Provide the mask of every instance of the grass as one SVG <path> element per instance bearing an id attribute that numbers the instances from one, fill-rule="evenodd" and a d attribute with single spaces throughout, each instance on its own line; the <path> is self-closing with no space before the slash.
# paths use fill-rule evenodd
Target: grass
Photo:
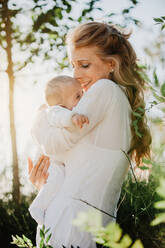
<path id="1" fill-rule="evenodd" d="M 162 199 L 160 197 L 155 191 L 159 184 L 159 180 L 162 175 L 165 175 L 165 166 L 160 166 L 159 164 L 153 163 L 152 173 L 151 174 L 148 183 L 144 182 L 140 182 L 136 183 L 131 174 L 129 174 L 123 185 L 121 195 L 118 206 L 117 222 L 119 223 L 124 233 L 126 233 L 131 237 L 133 241 L 140 239 L 142 242 L 145 248 L 161 248 L 165 247 L 165 223 L 155 226 L 149 225 L 159 211 L 154 208 L 154 203 Z M 17 207 L 11 199 L 11 195 L 10 193 L 4 197 L 6 198 L 0 200 L 0 239 L 5 248 L 17 247 L 15 245 L 11 245 L 12 237 L 10 236 L 22 236 L 23 234 L 31 240 L 34 245 L 35 243 L 36 227 L 36 223 L 31 217 L 29 213 L 28 208 L 34 196 L 30 197 L 22 196 L 21 204 Z"/>
<path id="2" fill-rule="evenodd" d="M 133 240 L 137 239 L 141 240 L 145 248 L 161 248 L 165 247 L 165 223 L 154 227 L 150 225 L 151 221 L 155 218 L 156 213 L 158 212 L 154 207 L 154 202 L 161 200 L 160 196 L 156 193 L 156 189 L 159 184 L 159 179 L 161 175 L 165 174 L 165 166 L 161 166 L 155 163 L 153 163 L 152 173 L 151 174 L 148 183 L 144 182 L 145 181 L 136 183 L 131 174 L 129 174 L 126 181 L 124 182 L 119 203 L 119 207 L 117 217 L 117 221 L 120 225 L 125 233 L 129 234 Z"/>
<path id="3" fill-rule="evenodd" d="M 21 201 L 21 203 L 18 207 L 11 199 L 11 194 L 9 193 L 5 195 L 3 199 L 0 199 L 0 234 L 1 246 L 3 243 L 3 247 L 7 248 L 16 247 L 18 247 L 9 243 L 12 241 L 12 235 L 17 235 L 21 236 L 23 234 L 32 240 L 33 243 L 35 243 L 36 229 L 36 222 L 32 219 L 28 210 L 29 204 L 32 200 L 32 197 L 22 196 Z"/>

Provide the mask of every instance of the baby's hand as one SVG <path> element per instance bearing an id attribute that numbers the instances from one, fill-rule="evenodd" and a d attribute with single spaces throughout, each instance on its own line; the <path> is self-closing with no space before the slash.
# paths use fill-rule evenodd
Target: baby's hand
<path id="1" fill-rule="evenodd" d="M 42 104 L 39 108 L 38 111 L 39 109 L 39 111 L 47 108 L 48 106 L 46 104 Z"/>
<path id="2" fill-rule="evenodd" d="M 78 114 L 74 114 L 72 117 L 72 121 L 74 125 L 79 127 L 81 128 L 84 126 L 82 125 L 86 123 L 87 124 L 89 124 L 89 120 L 88 117 L 87 117 L 84 115 Z"/>

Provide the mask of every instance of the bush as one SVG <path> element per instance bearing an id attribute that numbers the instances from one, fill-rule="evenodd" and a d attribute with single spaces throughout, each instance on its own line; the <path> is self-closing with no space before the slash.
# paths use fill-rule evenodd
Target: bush
<path id="1" fill-rule="evenodd" d="M 150 225 L 155 218 L 158 211 L 162 211 L 154 208 L 154 203 L 162 200 L 160 196 L 156 193 L 156 189 L 159 185 L 159 179 L 165 172 L 165 167 L 152 162 L 153 166 L 151 175 L 148 183 L 144 182 L 140 182 L 136 183 L 133 179 L 130 172 L 128 176 L 123 185 L 121 195 L 118 206 L 117 222 L 125 233 L 131 237 L 133 241 L 137 240 L 141 240 L 145 248 L 161 248 L 165 247 L 165 223 L 155 226 Z M 33 244 L 35 244 L 36 229 L 37 225 L 30 215 L 28 208 L 34 196 L 29 197 L 25 196 L 22 196 L 20 205 L 18 206 L 10 199 L 11 195 L 10 193 L 4 197 L 5 198 L 0 200 L 0 239 L 3 244 L 5 248 L 11 247 L 12 236 L 22 236 L 23 234 L 32 241 Z M 14 244 L 12 247 L 16 247 Z"/>
<path id="2" fill-rule="evenodd" d="M 161 248 L 165 247 L 165 223 L 154 227 L 150 225 L 152 220 L 155 219 L 156 213 L 158 212 L 154 207 L 154 203 L 162 199 L 155 191 L 159 184 L 159 177 L 165 173 L 165 167 L 159 165 L 155 163 L 151 163 L 153 164 L 152 172 L 149 179 L 148 183 L 144 182 L 140 182 L 136 183 L 132 178 L 131 174 L 129 174 L 127 179 L 123 185 L 119 203 L 118 205 L 119 207 L 117 217 L 117 221 L 120 225 L 124 232 L 130 235 L 133 240 L 140 239 L 142 242 L 145 248 Z"/>
<path id="3" fill-rule="evenodd" d="M 24 196 L 21 197 L 21 202 L 19 206 L 15 204 L 11 198 L 11 193 L 9 193 L 5 195 L 3 201 L 1 198 L 0 201 L 0 236 L 1 244 L 3 244 L 3 247 L 7 248 L 16 247 L 14 244 L 13 247 L 10 243 L 12 240 L 12 235 L 16 236 L 16 234 L 21 236 L 23 234 L 32 240 L 33 243 L 35 243 L 36 229 L 37 224 L 36 223 L 32 218 L 28 210 L 29 205 L 32 200 L 33 196 L 30 197 Z"/>

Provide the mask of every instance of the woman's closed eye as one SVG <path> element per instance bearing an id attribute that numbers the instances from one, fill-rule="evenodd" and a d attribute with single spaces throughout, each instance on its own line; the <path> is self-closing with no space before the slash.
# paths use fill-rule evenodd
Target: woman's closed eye
<path id="1" fill-rule="evenodd" d="M 77 94 L 76 99 L 80 99 L 81 97 L 82 96 L 78 95 Z"/>
<path id="2" fill-rule="evenodd" d="M 91 65 L 87 64 L 82 64 L 81 67 L 86 68 L 87 68 Z"/>

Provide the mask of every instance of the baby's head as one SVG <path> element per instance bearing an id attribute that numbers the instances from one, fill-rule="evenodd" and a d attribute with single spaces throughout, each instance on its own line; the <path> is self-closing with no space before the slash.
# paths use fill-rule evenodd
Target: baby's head
<path id="1" fill-rule="evenodd" d="M 68 109 L 72 110 L 73 107 L 75 107 L 81 98 L 83 94 L 83 91 L 79 82 L 75 79 L 69 76 L 59 76 L 55 77 L 47 83 L 45 90 L 45 97 L 46 101 L 49 106 L 59 105 Z"/>

